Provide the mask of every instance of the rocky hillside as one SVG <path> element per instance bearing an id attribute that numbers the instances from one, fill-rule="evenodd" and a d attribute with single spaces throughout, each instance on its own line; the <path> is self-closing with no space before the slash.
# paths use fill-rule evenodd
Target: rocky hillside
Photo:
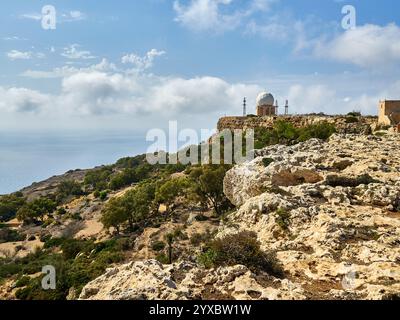
<path id="1" fill-rule="evenodd" d="M 164 265 L 154 260 L 137 261 L 109 269 L 105 274 L 86 285 L 80 294 L 81 299 L 240 299 L 385 299 L 400 298 L 400 135 L 373 136 L 355 135 L 333 135 L 327 143 L 314 139 L 292 146 L 275 145 L 257 152 L 257 158 L 251 162 L 236 166 L 226 174 L 224 184 L 224 193 L 237 208 L 220 223 L 216 238 L 223 238 L 244 231 L 251 231 L 256 234 L 263 250 L 275 253 L 284 270 L 284 277 L 277 278 L 241 265 L 208 269 L 183 259 L 171 265 Z"/>

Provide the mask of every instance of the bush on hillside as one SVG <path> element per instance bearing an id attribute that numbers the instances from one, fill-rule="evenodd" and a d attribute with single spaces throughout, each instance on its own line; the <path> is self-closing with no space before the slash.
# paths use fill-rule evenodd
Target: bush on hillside
<path id="1" fill-rule="evenodd" d="M 255 233 L 244 231 L 237 234 L 227 236 L 221 239 L 217 239 L 210 242 L 205 248 L 204 252 L 198 258 L 199 262 L 208 268 L 213 267 L 223 266 L 244 265 L 254 272 L 261 271 L 267 272 L 269 274 L 278 277 L 283 277 L 283 270 L 274 253 L 263 252 L 260 248 L 260 244 Z"/>

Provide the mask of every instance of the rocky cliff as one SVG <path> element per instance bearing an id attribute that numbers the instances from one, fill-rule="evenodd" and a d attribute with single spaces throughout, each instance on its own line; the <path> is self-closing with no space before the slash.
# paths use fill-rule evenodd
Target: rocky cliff
<path id="1" fill-rule="evenodd" d="M 327 122 L 335 125 L 339 133 L 356 134 L 367 134 L 377 126 L 377 117 L 365 117 L 361 116 L 357 117 L 353 116 L 339 116 L 317 115 L 293 115 L 291 116 L 257 117 L 256 116 L 240 117 L 224 117 L 219 119 L 217 127 L 219 131 L 226 129 L 234 130 L 235 129 L 245 129 L 261 127 L 272 128 L 276 122 L 276 121 L 281 120 L 291 123 L 298 128 L 323 122 Z"/>
<path id="2" fill-rule="evenodd" d="M 286 273 L 285 279 L 276 279 L 266 274 L 254 274 L 245 267 L 240 265 L 215 269 L 204 269 L 194 263 L 182 261 L 172 265 L 163 265 L 153 260 L 135 262 L 107 270 L 106 274 L 88 284 L 82 291 L 80 299 L 205 299 L 209 298 L 262 299 L 384 299 L 400 297 L 400 135 L 389 135 L 382 137 L 358 135 L 333 135 L 328 142 L 312 140 L 293 146 L 276 145 L 257 151 L 257 158 L 251 162 L 236 166 L 226 175 L 224 185 L 225 193 L 238 209 L 221 222 L 217 236 L 221 238 L 245 230 L 254 231 L 262 245 L 262 249 L 275 251 Z"/>

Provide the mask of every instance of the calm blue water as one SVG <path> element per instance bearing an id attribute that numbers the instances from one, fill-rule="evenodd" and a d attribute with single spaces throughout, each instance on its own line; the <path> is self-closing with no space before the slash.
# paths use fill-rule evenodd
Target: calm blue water
<path id="1" fill-rule="evenodd" d="M 148 144 L 143 136 L 131 133 L 97 133 L 71 134 L 17 133 L 0 133 L 0 194 L 5 194 L 16 191 L 35 182 L 60 174 L 72 169 L 83 169 L 105 164 L 110 164 L 122 157 L 145 153 Z"/>

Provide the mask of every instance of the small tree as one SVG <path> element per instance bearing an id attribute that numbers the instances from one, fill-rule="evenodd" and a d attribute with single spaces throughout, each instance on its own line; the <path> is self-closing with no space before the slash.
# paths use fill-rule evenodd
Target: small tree
<path id="1" fill-rule="evenodd" d="M 186 177 L 183 177 L 175 179 L 171 179 L 166 182 L 157 188 L 155 195 L 155 202 L 158 204 L 165 204 L 167 208 L 167 212 L 169 212 L 171 207 L 177 198 L 184 195 L 186 190 L 189 188 L 190 183 Z"/>
<path id="2" fill-rule="evenodd" d="M 211 203 L 215 211 L 218 215 L 222 214 L 225 208 L 230 207 L 231 204 L 224 194 L 223 189 L 223 183 L 225 175 L 229 167 L 222 165 L 208 165 L 206 166 L 196 167 L 191 170 L 190 174 L 190 178 L 193 183 L 193 190 L 194 194 L 198 197 L 200 201 L 207 203 Z"/>
<path id="3" fill-rule="evenodd" d="M 155 185 L 152 183 L 145 183 L 135 187 L 135 188 L 126 193 L 122 200 L 128 215 L 128 221 L 132 231 L 134 223 L 138 223 L 146 219 L 152 211 L 152 207 L 154 203 L 155 191 Z"/>
<path id="4" fill-rule="evenodd" d="M 57 189 L 57 197 L 58 201 L 62 201 L 70 196 L 80 196 L 84 194 L 80 183 L 74 180 L 63 180 L 59 185 Z"/>
<path id="5" fill-rule="evenodd" d="M 128 220 L 129 213 L 124 205 L 124 198 L 112 198 L 106 205 L 102 212 L 101 222 L 105 228 L 109 229 L 110 227 L 114 227 L 119 235 L 120 231 L 120 226 Z"/>
<path id="6" fill-rule="evenodd" d="M 50 199 L 42 197 L 34 200 L 34 201 L 27 203 L 17 211 L 17 220 L 26 222 L 28 221 L 32 221 L 36 219 L 43 221 L 44 216 L 52 213 L 57 207 L 56 203 Z"/>

